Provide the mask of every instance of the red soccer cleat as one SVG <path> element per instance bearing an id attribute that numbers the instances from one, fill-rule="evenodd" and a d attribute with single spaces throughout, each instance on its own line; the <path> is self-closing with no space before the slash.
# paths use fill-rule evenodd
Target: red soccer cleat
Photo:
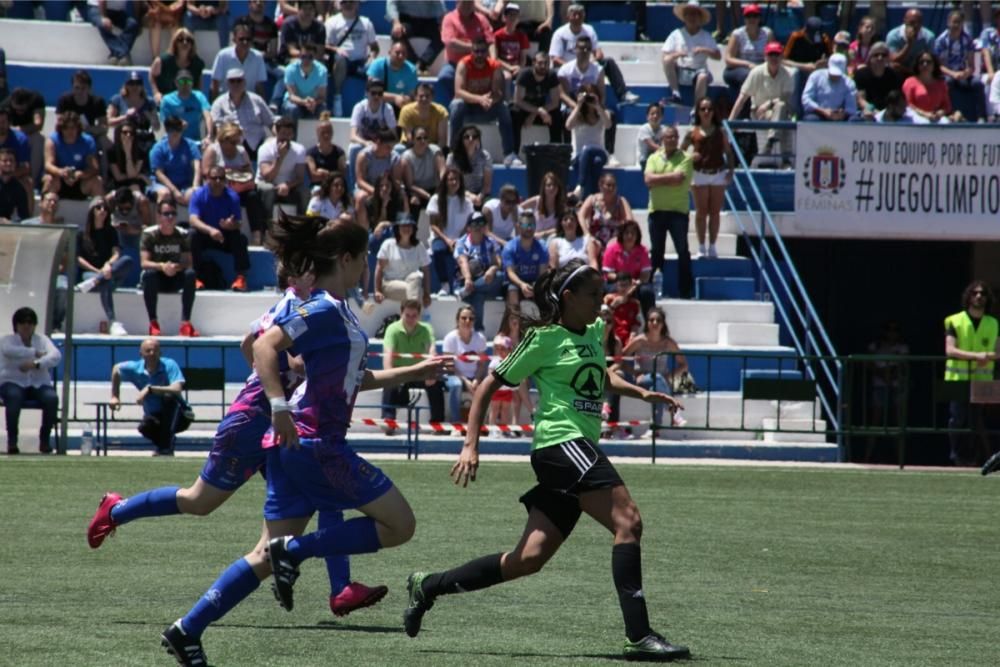
<path id="1" fill-rule="evenodd" d="M 199 331 L 194 328 L 190 321 L 183 321 L 180 325 L 179 331 L 179 335 L 189 337 L 197 337 L 200 335 Z"/>
<path id="2" fill-rule="evenodd" d="M 89 546 L 94 549 L 98 548 L 103 542 L 105 538 L 114 533 L 116 526 L 111 516 L 111 510 L 122 498 L 119 494 L 112 492 L 108 492 L 103 497 L 95 514 L 88 527 L 87 536 Z"/>
<path id="3" fill-rule="evenodd" d="M 149 326 L 149 336 L 157 336 L 161 335 L 161 329 L 157 320 L 151 320 Z"/>
<path id="4" fill-rule="evenodd" d="M 237 275 L 235 279 L 231 285 L 231 290 L 239 292 L 246 292 L 248 288 L 247 287 L 246 278 L 242 275 Z"/>
<path id="5" fill-rule="evenodd" d="M 350 582 L 338 595 L 330 597 L 330 607 L 333 614 L 339 617 L 345 616 L 358 609 L 375 605 L 387 594 L 388 588 L 384 585 L 369 587 L 357 582 Z"/>

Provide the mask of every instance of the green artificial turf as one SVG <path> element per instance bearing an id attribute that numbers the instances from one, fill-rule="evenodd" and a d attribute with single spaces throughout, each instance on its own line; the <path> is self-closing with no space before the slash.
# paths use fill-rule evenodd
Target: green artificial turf
<path id="1" fill-rule="evenodd" d="M 695 662 L 725 665 L 995 665 L 1000 562 L 997 520 L 1000 479 L 975 474 L 625 465 L 619 467 L 643 513 L 645 590 L 654 627 L 673 641 L 690 645 Z M 526 517 L 516 498 L 534 482 L 528 463 L 484 463 L 478 483 L 465 491 L 450 484 L 444 462 L 393 462 L 382 465 L 412 503 L 419 522 L 415 539 L 407 545 L 353 560 L 354 579 L 370 584 L 387 583 L 391 592 L 379 605 L 336 620 L 327 609 L 327 577 L 322 561 L 307 562 L 296 588 L 295 612 L 280 610 L 267 583 L 203 636 L 211 665 L 606 665 L 618 662 L 624 635 L 610 572 L 610 535 L 586 517 L 555 559 L 537 576 L 479 592 L 439 598 L 417 639 L 406 638 L 401 626 L 406 574 L 416 569 L 442 569 L 514 546 Z M 127 495 L 153 486 L 193 482 L 201 463 L 194 460 L 34 458 L 0 460 L 0 501 L 4 528 L 0 551 L 0 665 L 171 665 L 159 645 L 159 632 L 187 611 L 223 568 L 256 543 L 264 486 L 258 477 L 211 517 L 150 518 L 124 526 L 96 552 L 86 547 L 85 528 L 104 490 L 113 489 Z"/>

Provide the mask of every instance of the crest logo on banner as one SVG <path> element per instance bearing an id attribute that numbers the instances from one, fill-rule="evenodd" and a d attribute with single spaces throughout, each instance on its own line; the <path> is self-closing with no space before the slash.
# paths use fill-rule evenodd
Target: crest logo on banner
<path id="1" fill-rule="evenodd" d="M 805 185 L 812 190 L 814 194 L 838 194 L 840 189 L 844 187 L 846 180 L 846 173 L 845 162 L 843 158 L 838 157 L 834 149 L 828 146 L 820 146 L 814 154 L 806 159 L 803 176 Z"/>

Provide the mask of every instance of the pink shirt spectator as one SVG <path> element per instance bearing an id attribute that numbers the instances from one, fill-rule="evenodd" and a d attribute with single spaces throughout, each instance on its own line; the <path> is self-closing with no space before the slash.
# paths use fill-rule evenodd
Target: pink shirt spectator
<path id="1" fill-rule="evenodd" d="M 626 251 L 615 238 L 609 242 L 604 252 L 602 264 L 604 271 L 619 273 L 627 272 L 636 279 L 644 269 L 651 269 L 651 260 L 647 249 L 641 244 L 635 245 L 631 251 Z"/>
<path id="2" fill-rule="evenodd" d="M 950 115 L 953 111 L 947 85 L 944 79 L 934 79 L 930 85 L 925 85 L 917 76 L 910 76 L 903 82 L 902 91 L 908 105 L 928 113 L 941 110 Z"/>
<path id="3" fill-rule="evenodd" d="M 478 12 L 474 12 L 464 20 L 457 9 L 447 13 L 443 18 L 441 30 L 442 40 L 446 46 L 446 57 L 448 62 L 454 65 L 466 54 L 457 50 L 452 44 L 456 40 L 471 42 L 481 36 L 491 45 L 494 41 L 493 31 L 487 19 Z"/>

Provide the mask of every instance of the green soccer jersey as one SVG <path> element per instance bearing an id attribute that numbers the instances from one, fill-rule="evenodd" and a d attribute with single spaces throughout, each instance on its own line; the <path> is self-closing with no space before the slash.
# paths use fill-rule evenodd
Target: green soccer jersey
<path id="1" fill-rule="evenodd" d="M 606 363 L 603 347 L 604 321 L 599 318 L 579 335 L 557 324 L 531 329 L 512 353 L 495 368 L 494 375 L 505 384 L 515 386 L 529 376 L 534 377 L 541 396 L 536 410 L 533 449 L 539 449 L 559 444 L 575 438 L 585 437 L 596 443 L 600 437 L 601 414 L 606 376 Z"/>

